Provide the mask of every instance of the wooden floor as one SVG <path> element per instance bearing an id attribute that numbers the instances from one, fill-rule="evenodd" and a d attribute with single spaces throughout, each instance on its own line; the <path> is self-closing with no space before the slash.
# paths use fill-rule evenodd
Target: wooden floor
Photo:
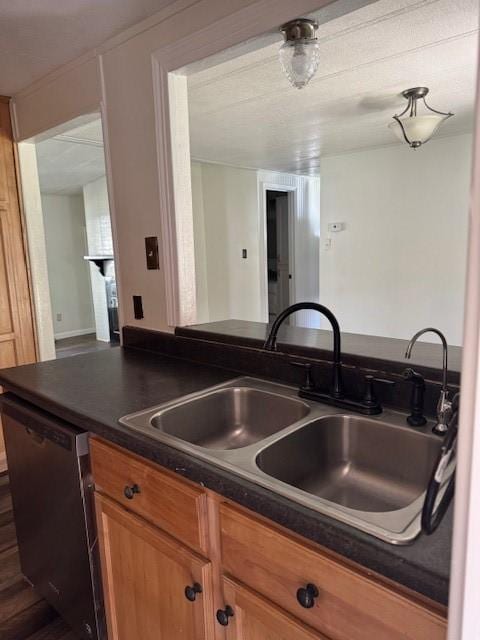
<path id="1" fill-rule="evenodd" d="M 21 576 L 8 480 L 8 476 L 4 473 L 0 478 L 0 640 L 77 640 L 76 638 L 52 608 L 34 592 Z"/>
<path id="2" fill-rule="evenodd" d="M 118 346 L 119 343 L 104 342 L 96 339 L 96 334 L 87 334 L 68 338 L 64 338 L 59 340 L 55 340 L 55 347 L 57 359 L 94 351 L 97 351 L 111 348 L 113 346 Z"/>

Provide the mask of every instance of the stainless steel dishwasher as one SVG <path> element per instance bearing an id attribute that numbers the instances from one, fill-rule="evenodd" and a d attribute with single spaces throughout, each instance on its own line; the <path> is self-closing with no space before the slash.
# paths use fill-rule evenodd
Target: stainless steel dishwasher
<path id="1" fill-rule="evenodd" d="M 33 586 L 59 613 L 78 635 L 86 640 L 101 640 L 106 637 L 99 581 L 96 572 L 96 543 L 91 502 L 87 433 L 78 431 L 66 423 L 10 394 L 0 396 L 11 491 L 22 573 Z"/>

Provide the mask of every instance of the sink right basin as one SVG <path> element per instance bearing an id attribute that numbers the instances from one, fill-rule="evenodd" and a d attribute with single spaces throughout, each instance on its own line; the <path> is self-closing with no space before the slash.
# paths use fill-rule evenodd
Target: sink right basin
<path id="1" fill-rule="evenodd" d="M 347 508 L 364 512 L 385 512 L 403 509 L 415 501 L 425 490 L 441 445 L 441 439 L 429 437 L 412 429 L 393 428 L 390 424 L 356 415 L 334 415 L 320 418 L 281 438 L 265 448 L 257 455 L 256 462 L 259 468 L 269 476 L 310 494 Z"/>

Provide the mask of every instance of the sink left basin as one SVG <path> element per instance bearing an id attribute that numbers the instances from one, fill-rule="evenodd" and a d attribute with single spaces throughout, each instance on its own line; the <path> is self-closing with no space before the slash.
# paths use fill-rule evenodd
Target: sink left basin
<path id="1" fill-rule="evenodd" d="M 171 439 L 176 446 L 182 444 L 220 452 L 244 448 L 261 441 L 293 424 L 297 423 L 308 416 L 311 410 L 309 404 L 298 399 L 290 389 L 279 385 L 247 378 L 240 378 L 206 391 L 190 395 L 165 405 L 124 417 L 119 421 L 128 426 L 145 431 L 166 441 Z"/>
<path id="2" fill-rule="evenodd" d="M 257 442 L 298 421 L 309 413 L 309 407 L 301 401 L 250 387 L 235 386 L 230 388 L 218 389 L 199 397 L 186 400 L 153 416 L 150 421 L 151 425 L 167 434 L 204 448 L 227 450 L 241 448 Z"/>

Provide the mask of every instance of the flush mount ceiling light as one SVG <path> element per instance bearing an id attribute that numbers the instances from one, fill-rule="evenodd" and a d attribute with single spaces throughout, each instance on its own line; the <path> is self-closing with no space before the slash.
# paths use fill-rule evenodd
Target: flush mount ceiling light
<path id="1" fill-rule="evenodd" d="M 404 111 L 397 115 L 393 116 L 394 122 L 391 122 L 388 126 L 400 140 L 406 142 L 410 147 L 415 149 L 419 147 L 430 140 L 442 123 L 454 114 L 450 112 L 446 113 L 431 108 L 426 102 L 425 97 L 430 90 L 426 87 L 417 87 L 403 91 L 402 95 L 408 102 Z M 424 103 L 421 108 L 424 113 L 419 113 L 417 104 L 420 99 Z"/>
<path id="2" fill-rule="evenodd" d="M 301 18 L 286 23 L 280 27 L 280 31 L 283 33 L 285 40 L 279 51 L 280 62 L 283 70 L 292 85 L 298 89 L 305 87 L 317 70 L 319 62 L 319 57 L 318 42 L 316 36 L 316 31 L 318 28 L 318 23 L 313 20 Z"/>

